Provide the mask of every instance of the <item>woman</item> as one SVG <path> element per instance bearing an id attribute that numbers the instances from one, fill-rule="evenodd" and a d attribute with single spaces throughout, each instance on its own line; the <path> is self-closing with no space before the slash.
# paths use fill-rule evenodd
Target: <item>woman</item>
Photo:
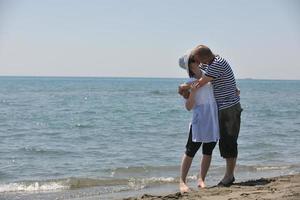
<path id="1" fill-rule="evenodd" d="M 180 85 L 180 93 L 186 100 L 185 106 L 188 111 L 193 110 L 193 116 L 192 121 L 190 124 L 188 141 L 187 141 L 185 154 L 183 156 L 181 166 L 180 188 L 180 192 L 183 193 L 190 191 L 189 187 L 187 185 L 186 178 L 192 162 L 193 158 L 202 144 L 202 161 L 197 184 L 199 188 L 205 188 L 205 178 L 210 165 L 213 150 L 219 138 L 218 109 L 214 96 L 212 85 L 208 83 L 204 86 L 198 89 L 195 86 L 194 82 L 202 77 L 202 72 L 198 65 L 193 62 L 193 57 L 188 53 L 179 59 L 179 65 L 184 69 L 186 69 L 190 78 L 189 82 Z"/>

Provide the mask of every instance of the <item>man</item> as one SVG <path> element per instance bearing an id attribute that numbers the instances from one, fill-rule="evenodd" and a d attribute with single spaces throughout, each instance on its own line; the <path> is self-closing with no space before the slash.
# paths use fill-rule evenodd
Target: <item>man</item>
<path id="1" fill-rule="evenodd" d="M 223 179 L 219 182 L 219 186 L 231 186 L 235 180 L 234 175 L 234 171 L 238 154 L 237 143 L 240 127 L 240 120 L 242 109 L 240 103 L 239 91 L 236 86 L 236 83 L 232 69 L 225 59 L 217 55 L 213 54 L 211 50 L 206 46 L 200 45 L 193 49 L 189 59 L 194 63 L 201 66 L 202 69 L 204 69 L 204 73 L 201 78 L 196 82 L 196 87 L 199 88 L 210 82 L 212 83 L 215 97 L 218 106 L 219 114 L 219 122 L 220 134 L 219 147 L 221 156 L 226 159 L 226 171 Z M 181 93 L 182 88 L 179 86 L 179 93 Z"/>

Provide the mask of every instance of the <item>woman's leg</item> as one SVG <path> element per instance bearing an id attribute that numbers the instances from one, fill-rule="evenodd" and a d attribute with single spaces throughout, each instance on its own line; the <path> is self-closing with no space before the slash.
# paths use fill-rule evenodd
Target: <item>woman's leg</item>
<path id="1" fill-rule="evenodd" d="M 186 178 L 189 170 L 192 163 L 193 157 L 190 157 L 185 154 L 184 155 L 182 159 L 181 165 L 181 169 L 179 170 L 181 170 L 180 185 L 179 184 L 180 192 L 182 193 L 189 192 L 190 189 L 188 187 L 186 182 Z"/>
<path id="2" fill-rule="evenodd" d="M 216 144 L 216 142 L 212 142 L 210 143 L 203 143 L 203 149 L 202 147 L 203 154 L 202 158 L 200 171 L 198 181 L 198 187 L 199 187 L 203 188 L 206 187 L 205 182 L 204 184 L 205 178 L 206 176 L 211 163 L 212 153 L 214 148 Z"/>
<path id="3" fill-rule="evenodd" d="M 201 167 L 199 175 L 200 175 L 198 179 L 198 187 L 204 188 L 205 187 L 206 187 L 205 183 L 204 183 L 207 172 L 210 166 L 211 161 L 211 157 L 213 156 L 209 155 L 203 155 L 201 163 Z"/>
<path id="4" fill-rule="evenodd" d="M 193 142 L 192 139 L 192 128 L 190 128 L 190 131 L 188 140 L 186 146 L 186 151 L 182 159 L 180 173 L 180 186 L 179 184 L 180 192 L 183 193 L 190 191 L 187 185 L 187 180 L 186 180 L 193 158 L 197 152 L 200 147 L 202 143 L 200 142 Z"/>

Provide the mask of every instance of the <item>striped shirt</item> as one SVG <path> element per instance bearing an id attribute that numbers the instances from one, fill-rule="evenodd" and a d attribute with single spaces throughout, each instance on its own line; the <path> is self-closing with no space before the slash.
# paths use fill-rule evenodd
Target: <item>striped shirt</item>
<path id="1" fill-rule="evenodd" d="M 232 106 L 240 102 L 240 98 L 236 93 L 236 83 L 234 75 L 232 70 L 230 66 L 225 59 L 219 56 L 216 56 L 213 61 L 210 65 L 204 65 L 200 67 L 205 71 L 205 75 L 214 79 L 211 82 L 213 86 L 215 98 L 218 106 L 219 111 L 220 110 L 231 107 Z"/>

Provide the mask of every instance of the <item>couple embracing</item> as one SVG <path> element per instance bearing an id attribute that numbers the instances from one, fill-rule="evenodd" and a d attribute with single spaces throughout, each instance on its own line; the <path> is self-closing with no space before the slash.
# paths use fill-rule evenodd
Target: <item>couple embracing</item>
<path id="1" fill-rule="evenodd" d="M 237 87 L 233 72 L 230 66 L 226 60 L 218 55 L 215 55 L 206 45 L 200 45 L 189 51 L 179 59 L 179 66 L 186 70 L 190 79 L 186 83 L 179 85 L 178 93 L 185 98 L 185 106 L 187 110 L 192 110 L 193 114 L 192 121 L 190 125 L 188 139 L 186 146 L 186 150 L 181 162 L 180 192 L 184 193 L 189 191 L 186 180 L 193 158 L 202 144 L 202 158 L 198 182 L 198 187 L 205 188 L 205 178 L 211 162 L 212 153 L 218 141 L 221 156 L 226 159 L 226 171 L 223 179 L 219 182 L 219 186 L 231 186 L 235 180 L 234 173 L 238 152 L 237 143 L 240 127 L 240 120 L 242 109 L 240 103 L 239 90 Z"/>

